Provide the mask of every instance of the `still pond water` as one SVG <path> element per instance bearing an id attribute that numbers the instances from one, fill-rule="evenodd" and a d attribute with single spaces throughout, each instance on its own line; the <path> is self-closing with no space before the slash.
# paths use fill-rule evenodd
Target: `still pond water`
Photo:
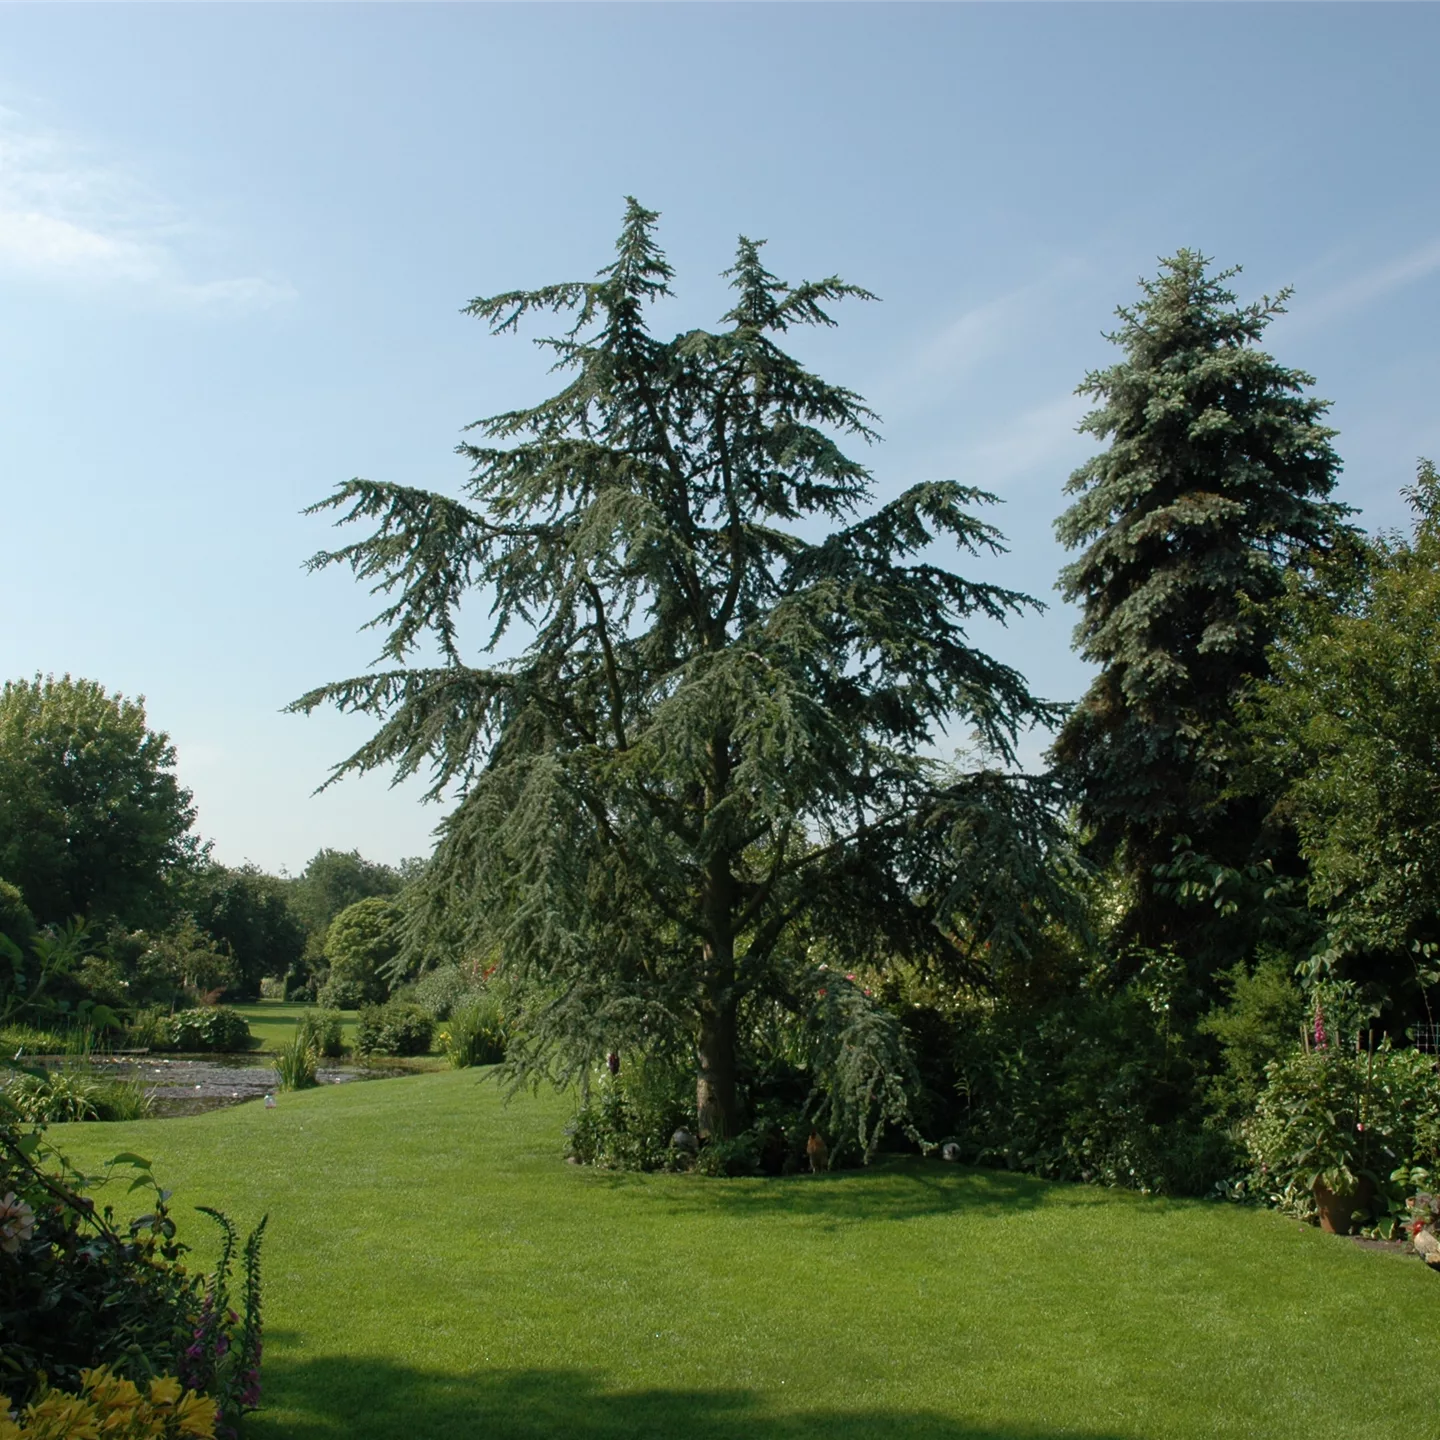
<path id="1" fill-rule="evenodd" d="M 81 1063 L 66 1057 L 47 1057 L 38 1061 L 48 1067 L 62 1067 L 114 1080 L 136 1080 L 150 1097 L 153 1117 L 168 1117 L 196 1114 L 276 1094 L 280 1080 L 268 1056 L 210 1056 L 191 1058 L 150 1055 L 116 1057 L 96 1055 Z M 406 1073 L 406 1068 L 373 1066 L 352 1062 L 332 1061 L 322 1065 L 317 1077 L 321 1085 L 384 1078 Z"/>

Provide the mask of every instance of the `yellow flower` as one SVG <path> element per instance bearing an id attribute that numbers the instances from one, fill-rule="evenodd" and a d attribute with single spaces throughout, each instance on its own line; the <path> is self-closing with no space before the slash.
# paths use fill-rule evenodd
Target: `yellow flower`
<path id="1" fill-rule="evenodd" d="M 10 1416 L 7 1409 L 0 1409 L 0 1440 L 24 1440 L 23 1434 L 18 1425 Z M 0 1396 L 0 1406 L 8 1406 L 3 1396 Z"/>
<path id="2" fill-rule="evenodd" d="M 132 1381 L 113 1375 L 106 1366 L 95 1370 L 82 1371 L 82 1389 L 96 1404 L 105 1409 L 132 1411 L 140 1407 L 143 1401 L 138 1389 Z"/>
<path id="3" fill-rule="evenodd" d="M 163 1377 L 152 1380 L 149 1389 L 149 1399 L 152 1405 L 171 1407 L 180 1399 L 183 1392 L 180 1383 L 172 1377 Z"/>
<path id="4" fill-rule="evenodd" d="M 55 1391 L 48 1391 L 37 1401 L 28 1406 L 21 1417 L 24 1422 L 22 1433 L 28 1440 L 101 1440 L 94 1408 L 83 1399 Z"/>
<path id="5" fill-rule="evenodd" d="M 179 1435 L 189 1437 L 199 1437 L 203 1440 L 213 1440 L 214 1435 L 215 1413 L 214 1401 L 205 1395 L 193 1392 L 187 1392 L 176 1408 L 175 1413 Z"/>

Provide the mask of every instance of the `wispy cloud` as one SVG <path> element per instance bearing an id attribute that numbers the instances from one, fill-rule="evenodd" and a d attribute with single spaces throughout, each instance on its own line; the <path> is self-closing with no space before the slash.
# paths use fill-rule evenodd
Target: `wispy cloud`
<path id="1" fill-rule="evenodd" d="M 250 309 L 293 297 L 292 287 L 260 276 L 197 277 L 193 255 L 198 228 L 173 205 L 149 192 L 139 180 L 117 165 L 96 159 L 66 137 L 28 125 L 17 112 L 0 106 L 0 270 L 57 283 L 125 288 L 173 303 Z"/>
<path id="2" fill-rule="evenodd" d="M 1037 326 L 1053 312 L 1055 295 L 1083 268 L 1077 260 L 1063 261 L 1034 279 L 971 308 L 945 322 L 907 356 L 904 362 L 874 389 L 878 406 L 887 416 L 922 409 L 940 399 L 952 397 L 956 384 L 999 356 L 1032 342 Z"/>
<path id="3" fill-rule="evenodd" d="M 1440 240 L 1434 240 L 1357 275 L 1311 300 L 1302 300 L 1294 304 L 1287 326 L 1292 332 L 1323 326 L 1346 314 L 1362 309 L 1380 298 L 1410 285 L 1440 270 Z"/>
<path id="4" fill-rule="evenodd" d="M 1055 483 L 1054 466 L 1079 458 L 1092 444 L 1077 434 L 1076 426 L 1089 407 L 1089 402 L 1076 394 L 1066 394 L 1012 416 L 963 452 L 963 472 L 985 488 L 1002 489 L 1011 483 L 1042 473 L 1047 484 Z"/>

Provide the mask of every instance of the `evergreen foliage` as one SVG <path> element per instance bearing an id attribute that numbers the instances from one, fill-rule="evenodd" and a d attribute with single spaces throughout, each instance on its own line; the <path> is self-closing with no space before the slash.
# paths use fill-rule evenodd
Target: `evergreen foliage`
<path id="1" fill-rule="evenodd" d="M 1061 730 L 1052 752 L 1100 858 L 1117 858 L 1136 887 L 1131 929 L 1149 944 L 1178 938 L 1188 926 L 1154 893 L 1154 866 L 1168 861 L 1180 835 L 1232 866 L 1249 862 L 1264 806 L 1226 794 L 1237 759 L 1233 706 L 1246 683 L 1263 674 L 1286 569 L 1329 545 L 1347 511 L 1329 499 L 1340 463 L 1322 420 L 1327 404 L 1306 394 L 1313 377 L 1279 365 L 1258 343 L 1290 292 L 1241 306 L 1225 284 L 1237 271 L 1209 272 L 1206 257 L 1184 249 L 1162 263 L 1158 278 L 1141 281 L 1142 299 L 1118 310 L 1121 326 L 1109 337 L 1125 354 L 1116 365 L 1087 375 L 1078 392 L 1098 401 L 1080 427 L 1109 445 L 1072 474 L 1066 490 L 1076 498 L 1056 524 L 1058 537 L 1079 556 L 1061 572 L 1060 590 L 1082 608 L 1076 646 L 1101 671 Z"/>
<path id="2" fill-rule="evenodd" d="M 656 216 L 631 200 L 613 261 L 595 279 L 476 299 L 468 310 L 502 335 L 534 314 L 573 315 L 569 328 L 542 342 L 567 380 L 551 399 L 475 423 L 465 499 L 357 478 L 315 507 L 377 528 L 312 565 L 346 564 L 388 598 L 378 618 L 388 670 L 320 687 L 295 703 L 305 711 L 329 702 L 379 721 L 375 736 L 336 771 L 429 771 L 432 796 L 460 794 L 420 890 L 473 953 L 501 944 L 506 969 L 532 984 L 508 1057 L 520 1073 L 575 1072 L 617 1045 L 695 1056 L 700 1127 L 720 1138 L 740 1127 L 748 1002 L 804 1009 L 815 992 L 809 947 L 823 941 L 840 961 L 908 956 L 954 973 L 984 974 L 985 942 L 1023 941 L 1059 896 L 1038 851 L 1023 846 L 1024 874 L 1002 877 L 982 837 L 1048 836 L 1044 787 L 949 771 L 925 754 L 947 724 L 968 724 L 987 762 L 1008 767 L 1018 729 L 1050 715 L 1014 670 L 967 643 L 967 616 L 1004 620 L 1035 604 L 1022 594 L 968 581 L 938 562 L 938 546 L 993 552 L 1001 537 L 967 509 L 992 497 L 951 480 L 919 484 L 876 508 L 869 473 L 840 444 L 872 439 L 875 418 L 857 395 L 810 372 L 778 344 L 790 329 L 833 323 L 826 306 L 867 293 L 834 277 L 790 285 L 764 268 L 759 243 L 740 239 L 723 328 L 655 338 L 646 311 L 670 295 L 671 269 L 654 238 Z M 490 603 L 489 653 L 509 657 L 476 664 L 462 638 L 461 603 L 475 591 Z M 407 664 L 423 641 L 437 646 L 439 664 Z M 956 864 L 938 857 L 954 841 Z"/>

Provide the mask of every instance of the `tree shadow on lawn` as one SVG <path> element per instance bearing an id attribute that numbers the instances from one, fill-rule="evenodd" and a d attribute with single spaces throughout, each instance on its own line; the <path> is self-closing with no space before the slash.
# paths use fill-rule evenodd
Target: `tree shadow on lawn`
<path id="1" fill-rule="evenodd" d="M 589 1183 L 617 1191 L 631 1191 L 650 1203 L 684 1215 L 795 1215 L 822 1222 L 906 1220 L 948 1215 L 959 1217 L 998 1216 L 1047 1208 L 1094 1206 L 1119 1202 L 1145 1207 L 1148 1212 L 1191 1208 L 1207 1202 L 1188 1198 L 1147 1196 L 1077 1183 L 1049 1181 L 1017 1172 L 969 1168 L 907 1156 L 865 1168 L 825 1174 L 731 1180 L 684 1176 L 669 1184 L 655 1185 L 654 1177 L 606 1171 L 588 1172 Z"/>
<path id="2" fill-rule="evenodd" d="M 885 1440 L 1058 1440 L 1062 1432 L 1043 1427 L 974 1425 L 929 1410 L 906 1413 L 828 1408 L 780 1415 L 766 1413 L 760 1396 L 742 1389 L 617 1391 L 603 1389 L 595 1376 L 582 1371 L 548 1370 L 497 1372 L 467 1377 L 426 1372 L 379 1360 L 337 1357 L 277 1358 L 265 1366 L 267 1392 L 289 1416 L 269 1418 L 263 1409 L 245 1428 L 257 1440 L 329 1440 L 363 1436 L 365 1440 L 625 1440 Z M 1120 1435 L 1064 1429 L 1069 1440 L 1125 1440 Z"/>

